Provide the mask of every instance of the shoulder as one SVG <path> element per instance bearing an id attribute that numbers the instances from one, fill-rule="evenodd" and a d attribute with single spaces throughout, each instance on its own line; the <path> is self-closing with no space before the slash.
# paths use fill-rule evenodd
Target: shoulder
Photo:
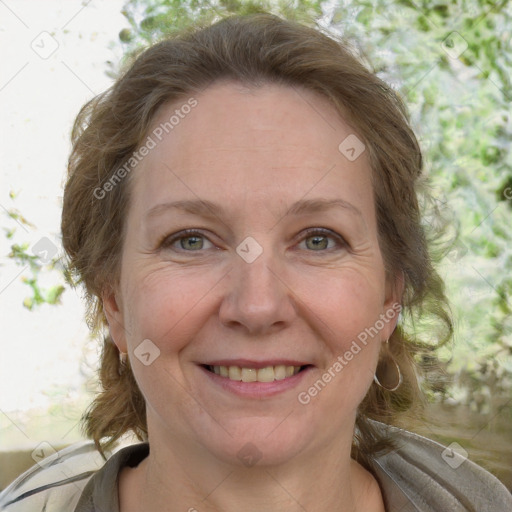
<path id="1" fill-rule="evenodd" d="M 454 450 L 422 436 L 377 422 L 372 422 L 381 433 L 394 441 L 396 448 L 373 459 L 374 468 L 388 501 L 413 505 L 410 510 L 426 512 L 435 512 L 447 510 L 454 512 L 470 512 L 483 509 L 487 512 L 497 512 L 512 511 L 512 495 L 500 481 L 487 471 Z"/>
<path id="2" fill-rule="evenodd" d="M 8 512 L 18 512 L 30 510 L 32 512 L 54 512 L 73 509 L 89 479 L 102 467 L 113 452 L 107 452 L 107 457 L 103 458 L 92 441 L 84 441 L 70 446 L 57 452 L 38 463 L 21 475 L 0 493 L 0 510 Z"/>

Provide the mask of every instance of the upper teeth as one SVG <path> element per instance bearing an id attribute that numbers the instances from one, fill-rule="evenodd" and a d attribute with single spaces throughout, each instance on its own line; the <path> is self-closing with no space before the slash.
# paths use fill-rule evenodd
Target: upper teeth
<path id="1" fill-rule="evenodd" d="M 236 381 L 251 382 L 271 382 L 275 380 L 281 380 L 296 374 L 300 371 L 301 366 L 292 366 L 279 365 L 275 366 L 270 366 L 258 369 L 252 368 L 242 368 L 238 366 L 215 366 L 211 367 L 216 374 Z"/>

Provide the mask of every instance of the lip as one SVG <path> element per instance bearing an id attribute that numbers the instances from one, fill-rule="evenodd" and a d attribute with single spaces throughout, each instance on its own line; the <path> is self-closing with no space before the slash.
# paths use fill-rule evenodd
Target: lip
<path id="1" fill-rule="evenodd" d="M 198 365 L 198 367 L 209 380 L 211 384 L 237 396 L 245 398 L 251 398 L 258 399 L 269 398 L 285 392 L 297 387 L 304 378 L 314 367 L 309 365 L 301 371 L 294 375 L 281 380 L 275 380 L 272 382 L 249 382 L 235 381 L 228 378 L 216 374 L 210 371 L 203 365 Z M 273 366 L 279 364 L 286 364 L 279 362 L 277 363 L 261 362 L 260 366 L 245 366 L 252 368 L 261 368 L 267 366 Z M 221 362 L 215 361 L 215 365 L 224 366 L 239 366 L 232 361 L 225 365 L 226 359 Z M 292 364 L 295 362 L 290 362 L 289 366 L 305 366 L 300 364 Z M 256 362 L 249 362 L 253 364 Z"/>
<path id="2" fill-rule="evenodd" d="M 257 361 L 246 359 L 222 359 L 199 363 L 202 365 L 209 366 L 238 366 L 242 368 L 249 368 L 260 369 L 265 367 L 282 365 L 287 366 L 307 366 L 312 364 L 308 362 L 285 359 L 276 359 L 261 361 Z"/>

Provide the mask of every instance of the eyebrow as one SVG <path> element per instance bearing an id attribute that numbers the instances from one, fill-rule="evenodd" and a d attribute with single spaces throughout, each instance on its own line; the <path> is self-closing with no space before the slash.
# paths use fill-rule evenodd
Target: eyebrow
<path id="1" fill-rule="evenodd" d="M 220 205 L 207 200 L 183 200 L 172 202 L 163 203 L 151 208 L 147 213 L 147 217 L 157 216 L 168 210 L 177 209 L 188 213 L 207 218 L 227 218 L 228 214 L 224 208 Z M 316 199 L 303 199 L 296 202 L 286 211 L 283 217 L 325 212 L 334 208 L 340 208 L 356 214 L 362 218 L 363 216 L 360 210 L 352 204 L 342 199 L 328 199 L 318 198 Z"/>

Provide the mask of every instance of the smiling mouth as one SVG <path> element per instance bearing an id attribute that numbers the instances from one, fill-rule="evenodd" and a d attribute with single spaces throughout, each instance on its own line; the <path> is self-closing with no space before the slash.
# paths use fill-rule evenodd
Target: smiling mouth
<path id="1" fill-rule="evenodd" d="M 287 366 L 283 365 L 269 366 L 262 368 L 250 368 L 235 366 L 223 366 L 201 365 L 209 371 L 227 379 L 235 381 L 250 382 L 272 382 L 276 380 L 282 380 L 295 375 L 312 365 L 296 366 Z"/>

